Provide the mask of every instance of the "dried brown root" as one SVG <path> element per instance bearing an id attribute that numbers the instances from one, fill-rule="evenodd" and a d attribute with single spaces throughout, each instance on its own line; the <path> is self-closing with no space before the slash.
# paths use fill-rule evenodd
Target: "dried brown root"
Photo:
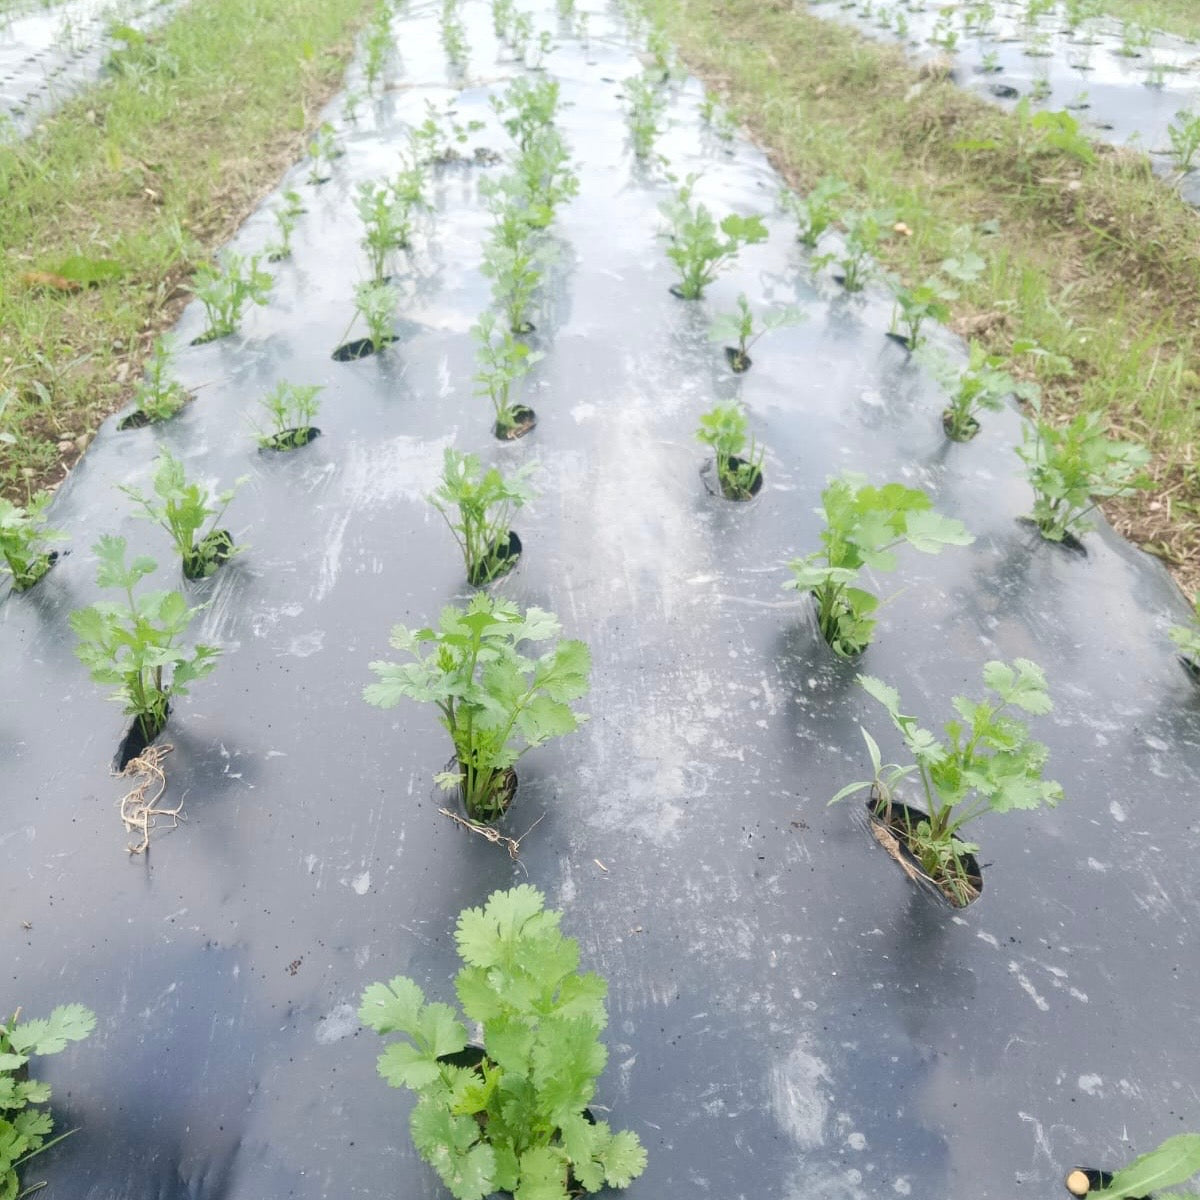
<path id="1" fill-rule="evenodd" d="M 148 851 L 151 831 L 155 828 L 157 817 L 171 817 L 173 829 L 185 818 L 182 814 L 183 800 L 174 808 L 160 807 L 159 803 L 166 790 L 166 778 L 162 763 L 166 755 L 174 749 L 171 744 L 149 746 L 138 757 L 131 759 L 117 777 L 141 777 L 133 788 L 119 801 L 121 818 L 127 830 L 140 835 L 141 840 L 127 847 L 130 854 L 139 854 Z M 153 795 L 149 795 L 152 788 L 156 789 Z"/>
<path id="2" fill-rule="evenodd" d="M 519 859 L 520 843 L 543 818 L 545 814 L 537 818 L 521 837 L 514 838 L 503 835 L 491 826 L 470 820 L 443 807 L 438 811 L 463 828 L 482 837 L 492 844 L 503 845 L 507 848 L 511 859 L 515 862 Z"/>

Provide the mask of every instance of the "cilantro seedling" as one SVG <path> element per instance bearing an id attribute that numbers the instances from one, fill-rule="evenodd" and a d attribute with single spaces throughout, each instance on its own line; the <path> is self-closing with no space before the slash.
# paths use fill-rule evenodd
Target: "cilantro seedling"
<path id="1" fill-rule="evenodd" d="M 1032 404 L 1037 404 L 1040 393 L 1035 384 L 1018 380 L 1002 369 L 1005 360 L 999 356 L 989 355 L 981 342 L 971 342 L 967 366 L 962 372 L 955 372 L 940 353 L 925 354 L 924 359 L 940 382 L 950 390 L 949 402 L 942 415 L 943 427 L 948 438 L 955 441 L 968 441 L 976 435 L 980 427 L 978 416 L 983 410 L 998 411 L 1008 396 L 1014 396 Z"/>
<path id="2" fill-rule="evenodd" d="M 917 349 L 921 343 L 921 330 L 927 320 L 946 322 L 950 315 L 949 302 L 957 298 L 957 293 L 935 278 L 930 278 L 910 288 L 898 283 L 893 287 L 894 305 L 890 328 L 893 335 L 902 338 L 910 351 Z"/>
<path id="3" fill-rule="evenodd" d="M 1085 518 L 1099 500 L 1130 495 L 1148 482 L 1140 473 L 1151 455 L 1142 445 L 1106 438 L 1107 422 L 1101 413 L 1080 413 L 1064 426 L 1056 427 L 1041 419 L 1026 423 L 1022 444 L 1015 449 L 1026 465 L 1026 475 L 1036 497 L 1031 518 L 1045 539 L 1058 542 L 1078 537 L 1092 527 Z"/>
<path id="4" fill-rule="evenodd" d="M 893 570 L 896 564 L 895 550 L 904 543 L 923 553 L 938 554 L 947 545 L 969 545 L 974 539 L 959 521 L 937 513 L 925 492 L 892 482 L 881 487 L 869 486 L 862 475 L 850 473 L 829 482 L 821 496 L 826 526 L 821 535 L 825 548 L 789 563 L 794 577 L 782 586 L 812 594 L 817 600 L 819 630 L 834 653 L 842 657 L 856 656 L 870 644 L 876 622 L 872 615 L 879 606 L 879 598 L 857 585 L 862 569 Z"/>
<path id="5" fill-rule="evenodd" d="M 45 1184 L 37 1184 L 22 1190 L 17 1171 L 18 1167 L 74 1131 L 69 1131 L 50 1141 L 46 1141 L 53 1130 L 53 1115 L 44 1107 L 52 1096 L 49 1085 L 29 1078 L 27 1066 L 32 1055 L 48 1055 L 61 1052 L 69 1042 L 83 1040 L 93 1031 L 96 1021 L 94 1013 L 78 1003 L 56 1007 L 47 1018 L 19 1022 L 20 1010 L 0 1027 L 0 1196 L 5 1200 L 17 1200 L 39 1190 Z"/>
<path id="6" fill-rule="evenodd" d="M 374 352 L 379 352 L 396 339 L 392 331 L 396 300 L 396 294 L 387 282 L 361 281 L 355 288 L 355 303 L 356 315 L 361 317 L 367 328 L 369 341 Z"/>
<path id="7" fill-rule="evenodd" d="M 382 79 L 393 44 L 390 24 L 391 20 L 391 9 L 387 0 L 381 0 L 374 9 L 365 37 L 365 55 L 364 72 L 369 92 L 373 93 L 378 82 Z"/>
<path id="8" fill-rule="evenodd" d="M 1168 130 L 1174 162 L 1177 169 L 1181 172 L 1191 171 L 1197 151 L 1200 151 L 1200 114 L 1186 110 L 1180 110 L 1172 120 Z"/>
<path id="9" fill-rule="evenodd" d="M 271 422 L 269 429 L 256 428 L 259 446 L 264 449 L 289 450 L 308 444 L 316 433 L 312 423 L 320 406 L 316 396 L 324 389 L 317 385 L 295 385 L 282 381 L 259 402 Z"/>
<path id="10" fill-rule="evenodd" d="M 380 680 L 364 688 L 366 702 L 386 709 L 395 706 L 403 696 L 435 704 L 456 751 L 457 767 L 435 777 L 444 789 L 459 788 L 469 817 L 475 820 L 493 820 L 502 814 L 511 796 L 513 765 L 529 750 L 552 738 L 573 732 L 586 717 L 574 711 L 568 703 L 586 694 L 591 656 L 582 641 L 558 640 L 550 651 L 533 660 L 517 649 L 523 643 L 555 639 L 561 630 L 554 615 L 535 607 L 522 614 L 515 604 L 479 592 L 465 609 L 444 608 L 438 629 L 394 627 L 389 644 L 413 658 L 402 664 L 379 661 L 369 665 Z"/>
<path id="11" fill-rule="evenodd" d="M 531 500 L 535 494 L 528 481 L 537 464 L 527 464 L 506 478 L 495 466 L 484 471 L 478 457 L 446 447 L 441 484 L 428 498 L 446 522 L 462 552 L 468 580 L 474 586 L 484 586 L 511 566 L 509 552 L 511 514 Z"/>
<path id="12" fill-rule="evenodd" d="M 338 142 L 333 127 L 327 122 L 323 122 L 317 129 L 309 144 L 308 149 L 312 162 L 308 177 L 310 183 L 317 185 L 327 182 L 329 178 L 333 160 L 344 155 L 345 151 Z"/>
<path id="13" fill-rule="evenodd" d="M 1194 615 L 1191 625 L 1177 625 L 1170 628 L 1169 635 L 1189 665 L 1200 671 L 1200 592 L 1194 598 Z"/>
<path id="14" fill-rule="evenodd" d="M 858 292 L 863 290 L 874 268 L 873 257 L 886 231 L 894 225 L 894 215 L 883 209 L 851 213 L 846 219 L 846 228 L 841 255 L 829 254 L 813 259 L 814 266 L 820 266 L 832 261 L 840 267 L 841 283 L 847 292 Z"/>
<path id="15" fill-rule="evenodd" d="M 400 1034 L 403 1040 L 391 1042 L 379 1058 L 378 1071 L 390 1086 L 412 1089 L 418 1098 L 409 1123 L 415 1147 L 457 1200 L 478 1200 L 500 1190 L 533 1200 L 566 1200 L 573 1194 L 625 1187 L 645 1170 L 646 1154 L 635 1132 L 613 1132 L 606 1121 L 592 1121 L 586 1111 L 608 1056 L 599 1036 L 606 1024 L 607 983 L 595 973 L 579 973 L 579 943 L 560 932 L 561 912 L 544 910 L 544 895 L 528 884 L 492 893 L 483 908 L 468 908 L 459 915 L 455 936 L 463 966 L 455 979 L 463 1017 L 482 1026 L 483 1046 L 476 1063 L 469 1065 L 466 1027 L 450 1005 L 428 1001 L 417 983 L 404 975 L 366 988 L 358 1015 L 363 1024 L 383 1035 Z"/>
<path id="16" fill-rule="evenodd" d="M 296 227 L 299 217 L 306 211 L 296 190 L 288 189 L 283 192 L 283 204 L 273 211 L 279 235 L 278 240 L 269 244 L 267 248 L 268 261 L 274 262 L 282 261 L 290 257 L 292 252 L 291 237 Z"/>
<path id="17" fill-rule="evenodd" d="M 666 252 L 678 271 L 680 279 L 675 291 L 682 299 L 697 300 L 723 267 L 734 261 L 741 247 L 766 241 L 768 234 L 760 216 L 731 214 L 718 224 L 706 206 L 691 203 L 696 176 L 691 175 L 673 200 L 662 203 L 660 210 L 668 221 L 670 243 Z"/>
<path id="18" fill-rule="evenodd" d="M 822 177 L 816 184 L 810 193 L 802 197 L 786 190 L 781 197 L 782 202 L 795 216 L 797 223 L 797 240 L 809 248 L 815 248 L 824 232 L 837 220 L 840 214 L 840 203 L 850 190 L 844 181 L 829 177 Z"/>
<path id="19" fill-rule="evenodd" d="M 528 374 L 530 367 L 544 356 L 539 352 L 531 351 L 529 347 L 515 339 L 510 329 L 504 330 L 497 339 L 494 315 L 486 311 L 471 331 L 478 344 L 477 372 L 475 379 L 478 395 L 487 395 L 494 407 L 496 430 L 503 437 L 511 437 L 520 424 L 512 395 L 512 387 Z"/>
<path id="20" fill-rule="evenodd" d="M 738 344 L 726 350 L 732 370 L 736 373 L 741 373 L 749 369 L 751 362 L 748 351 L 766 333 L 790 325 L 798 324 L 804 320 L 804 315 L 796 306 L 788 306 L 765 313 L 761 319 L 761 327 L 756 330 L 753 315 L 746 296 L 743 292 L 737 299 L 738 309 L 736 313 L 718 314 L 710 328 L 710 339 L 716 341 L 732 339 Z"/>
<path id="21" fill-rule="evenodd" d="M 66 534 L 47 527 L 45 511 L 52 497 L 51 492 L 45 491 L 33 497 L 25 509 L 0 496 L 0 565 L 11 575 L 13 591 L 24 591 L 34 586 L 46 573 L 54 562 L 53 552 L 47 548 L 49 543 L 66 540 Z"/>
<path id="22" fill-rule="evenodd" d="M 272 279 L 269 273 L 259 270 L 259 256 L 247 258 L 230 252 L 226 257 L 223 267 L 203 263 L 196 269 L 194 285 L 190 289 L 204 306 L 207 322 L 205 330 L 195 341 L 196 345 L 236 333 L 247 302 L 264 307 L 269 301 Z"/>
<path id="23" fill-rule="evenodd" d="M 712 447 L 714 451 L 718 478 L 723 494 L 730 500 L 746 500 L 752 497 L 761 479 L 764 453 L 748 435 L 748 422 L 742 406 L 735 402 L 716 405 L 700 417 L 700 426 L 696 434 L 698 440 Z"/>
<path id="24" fill-rule="evenodd" d="M 660 132 L 660 122 L 666 110 L 667 102 L 660 89 L 646 74 L 629 78 L 624 85 L 625 98 L 628 104 L 628 120 L 633 150 L 638 159 L 645 160 L 650 156 L 656 139 Z"/>
<path id="25" fill-rule="evenodd" d="M 97 683 L 116 685 L 114 698 L 123 704 L 125 713 L 135 718 L 147 743 L 152 742 L 166 723 L 170 698 L 187 694 L 187 685 L 212 671 L 220 649 L 199 643 L 189 652 L 176 644 L 202 606 L 190 607 L 179 591 L 154 591 L 135 596 L 133 589 L 140 580 L 158 568 L 154 560 L 142 555 L 125 565 L 126 539 L 105 535 L 93 548 L 100 561 L 96 581 L 103 588 L 118 588 L 124 592 L 124 603 L 103 601 L 69 615 L 69 624 L 80 640 L 75 652 Z"/>
<path id="26" fill-rule="evenodd" d="M 522 76 L 515 79 L 503 95 L 491 97 L 491 105 L 500 118 L 503 127 L 516 144 L 519 151 L 525 152 L 545 130 L 553 126 L 560 100 L 559 83 L 545 78 L 532 83 L 528 78 Z"/>
<path id="27" fill-rule="evenodd" d="M 362 244 L 371 268 L 373 281 L 378 284 L 385 282 L 387 277 L 386 267 L 388 255 L 394 250 L 408 247 L 412 234 L 412 215 L 415 208 L 423 204 L 424 173 L 419 165 L 403 170 L 394 181 L 381 184 L 368 181 L 358 184 L 356 203 L 357 212 L 364 228 Z"/>
<path id="28" fill-rule="evenodd" d="M 168 420 L 179 412 L 187 401 L 188 394 L 181 384 L 169 376 L 172 354 L 165 338 L 159 337 L 155 341 L 151 356 L 148 362 L 145 376 L 134 392 L 134 413 L 125 421 L 135 424 L 153 423 Z M 139 420 L 136 414 L 142 414 Z"/>
<path id="29" fill-rule="evenodd" d="M 168 532 L 180 557 L 185 578 L 195 580 L 211 577 L 223 562 L 239 551 L 228 532 L 216 527 L 238 488 L 248 476 L 240 478 L 232 489 L 211 496 L 201 484 L 187 482 L 182 462 L 163 449 L 153 479 L 154 499 L 128 484 L 119 488 L 143 510 L 138 515 L 154 521 Z"/>
<path id="30" fill-rule="evenodd" d="M 866 692 L 883 705 L 916 762 L 906 767 L 881 767 L 878 744 L 862 729 L 875 771 L 874 779 L 846 785 L 830 800 L 831 804 L 863 790 L 870 790 L 876 814 L 890 819 L 894 785 L 902 778 L 916 774 L 921 781 L 927 814 L 917 822 L 906 821 L 905 835 L 925 874 L 941 885 L 955 904 L 964 905 L 974 897 L 962 856 L 978 851 L 975 845 L 955 840 L 957 830 L 985 813 L 1036 809 L 1043 805 L 1054 806 L 1064 797 L 1060 785 L 1041 776 L 1049 751 L 1029 736 L 1027 725 L 1010 711 L 1014 708 L 1033 715 L 1045 715 L 1053 709 L 1041 668 L 1027 659 L 1016 659 L 1011 666 L 1001 661 L 989 661 L 983 668 L 984 685 L 995 695 L 976 701 L 958 695 L 952 702 L 958 718 L 944 723 L 945 743 L 917 725 L 917 718 L 901 713 L 899 692 L 875 677 L 859 675 L 859 682 Z"/>

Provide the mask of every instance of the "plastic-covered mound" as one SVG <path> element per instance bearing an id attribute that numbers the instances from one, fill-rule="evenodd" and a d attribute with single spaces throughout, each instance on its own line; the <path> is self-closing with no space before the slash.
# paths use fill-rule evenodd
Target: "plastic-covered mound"
<path id="1" fill-rule="evenodd" d="M 468 0 L 463 11 L 474 56 L 462 91 L 442 68 L 437 5 L 415 5 L 395 23 L 403 67 L 354 125 L 329 108 L 346 151 L 319 188 L 301 163 L 280 185 L 299 189 L 307 207 L 267 308 L 249 312 L 241 335 L 190 348 L 204 321 L 193 306 L 177 328 L 181 382 L 202 395 L 170 423 L 119 433 L 111 420 L 57 496 L 51 515 L 74 547 L 32 591 L 0 601 L 0 941 L 7 1007 L 38 1014 L 69 1000 L 97 1011 L 97 1033 L 34 1069 L 55 1087 L 57 1128 L 79 1131 L 29 1166 L 25 1181 L 50 1180 L 49 1198 L 189 1200 L 446 1196 L 406 1131 L 410 1099 L 375 1074 L 382 1042 L 355 1019 L 364 986 L 406 972 L 434 999 L 452 1000 L 454 917 L 496 889 L 527 880 L 545 891 L 590 969 L 609 980 L 608 1065 L 591 1106 L 599 1118 L 638 1132 L 651 1157 L 627 1195 L 846 1199 L 1052 1196 L 1071 1166 L 1116 1164 L 1194 1121 L 1200 696 L 1165 635 L 1187 609 L 1161 567 L 1101 527 L 1082 557 L 1043 543 L 1017 520 L 1032 502 L 1018 469 L 1016 413 L 987 414 L 972 443 L 946 443 L 937 388 L 885 333 L 891 304 L 880 293 L 852 299 L 811 269 L 774 204 L 779 181 L 757 149 L 708 134 L 695 82 L 677 86 L 660 149 L 713 210 L 766 213 L 771 232 L 693 304 L 674 299 L 657 209 L 671 186 L 630 166 L 620 82 L 641 67 L 617 18 L 593 12 L 586 46 L 563 33 L 545 63 L 564 91 L 560 124 L 578 162 L 582 190 L 550 229 L 555 255 L 529 343 L 544 352 L 520 398 L 538 411 L 537 429 L 508 444 L 493 438 L 489 402 L 475 396 L 472 325 L 489 300 L 479 246 L 489 227 L 480 185 L 504 169 L 464 163 L 438 170 L 412 249 L 396 257 L 397 341 L 377 356 L 335 364 L 365 267 L 352 205 L 356 183 L 395 173 L 407 123 L 456 94 L 458 121 L 486 121 L 469 143 L 509 150 L 487 102 L 519 69 L 496 50 L 486 5 Z M 424 625 L 469 592 L 452 538 L 427 502 L 449 443 L 506 466 L 538 461 L 540 500 L 516 515 L 522 558 L 495 591 L 552 610 L 594 656 L 589 724 L 521 760 L 519 790 L 500 832 L 522 838 L 520 861 L 442 817 L 432 781 L 451 751 L 434 715 L 410 703 L 383 713 L 360 699 L 393 624 Z M 109 531 L 160 562 L 156 586 L 181 584 L 164 532 L 135 517 L 117 485 L 147 487 L 159 445 L 212 484 L 251 475 L 221 523 L 249 548 L 188 594 L 208 603 L 198 636 L 226 648 L 216 671 L 171 708 L 165 805 L 184 804 L 178 829 L 162 818 L 146 855 L 130 856 L 116 805 L 131 783 L 108 776 L 124 719 L 75 659 L 67 614 L 99 597 L 89 545 Z M 984 661 L 1024 655 L 1046 668 L 1056 710 L 1033 724 L 1068 799 L 1054 811 L 987 816 L 972 828 L 986 882 L 981 899 L 960 912 L 913 885 L 873 841 L 860 802 L 826 807 L 835 790 L 869 771 L 858 723 L 876 732 L 888 762 L 903 752 L 854 677 L 860 669 L 892 682 L 925 723 L 941 723 L 954 693 L 976 694 Z M 876 642 L 857 665 L 833 660 L 805 602 L 782 590 L 788 560 L 819 546 L 818 497 L 827 477 L 847 468 L 925 488 L 978 539 L 935 558 L 909 552 L 875 586 L 887 598 Z M 760 495 L 739 505 L 706 489 L 697 418 L 717 400 L 741 396 L 766 456 Z M 290 453 L 260 454 L 250 423 L 256 401 L 280 381 L 322 385 L 319 439 Z M 799 303 L 809 319 L 755 345 L 752 370 L 735 376 L 706 330 L 743 290 L 753 305 Z M 272 235 L 274 196 L 240 231 L 234 249 L 259 253 Z"/>
<path id="2" fill-rule="evenodd" d="M 816 15 L 849 24 L 874 39 L 900 44 L 917 60 L 941 59 L 952 67 L 954 80 L 982 97 L 1010 107 L 1024 98 L 1035 110 L 1068 111 L 1090 138 L 1147 152 L 1157 174 L 1171 177 L 1189 203 L 1200 206 L 1200 179 L 1194 171 L 1179 176 L 1168 129 L 1177 119 L 1200 115 L 1200 46 L 1193 42 L 1100 15 L 1072 19 L 1067 5 L 1057 4 L 1029 19 L 1025 2 L 997 0 L 988 19 L 973 15 L 973 8 L 937 0 L 925 0 L 920 5 L 876 4 L 868 0 L 808 0 Z"/>
<path id="3" fill-rule="evenodd" d="M 158 24 L 179 7 L 179 0 L 125 0 L 120 6 L 101 0 L 68 0 L 58 5 L 31 0 L 11 13 L 0 15 L 0 135 L 9 127 L 23 137 L 73 93 L 94 81 L 115 42 L 108 32 L 114 21 L 143 32 Z"/>

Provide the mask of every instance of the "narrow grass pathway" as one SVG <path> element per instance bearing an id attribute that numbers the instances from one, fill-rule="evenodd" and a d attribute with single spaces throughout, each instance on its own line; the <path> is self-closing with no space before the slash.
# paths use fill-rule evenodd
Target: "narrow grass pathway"
<path id="1" fill-rule="evenodd" d="M 1105 14 L 1191 39 L 1200 39 L 1200 7 L 1195 0 L 1100 0 L 1100 8 Z"/>
<path id="2" fill-rule="evenodd" d="M 353 49 L 353 34 L 370 0 L 206 0 L 185 9 L 146 42 L 123 53 L 123 69 L 69 104 L 25 141 L 0 145 L 0 493 L 20 503 L 40 487 L 55 485 L 79 456 L 100 421 L 127 400 L 156 332 L 171 324 L 188 297 L 184 285 L 195 265 L 223 243 L 302 148 L 318 109 L 335 89 Z M 121 278 L 77 291 L 62 291 L 49 277 L 72 255 L 118 262 Z"/>
<path id="3" fill-rule="evenodd" d="M 851 187 L 850 207 L 885 206 L 911 233 L 884 241 L 881 257 L 910 282 L 919 282 L 967 243 L 985 258 L 988 266 L 977 283 L 962 287 L 953 308 L 955 329 L 1009 358 L 1016 342 L 1031 339 L 1044 353 L 1012 357 L 1012 368 L 1040 382 L 1048 411 L 1060 417 L 1085 409 L 1106 411 L 1118 435 L 1146 442 L 1153 452 L 1152 485 L 1136 498 L 1107 507 L 1119 530 L 1168 562 L 1187 591 L 1200 584 L 1200 412 L 1194 399 L 1200 387 L 1200 217 L 1152 176 L 1143 157 L 1110 148 L 1063 143 L 1044 130 L 966 94 L 951 81 L 910 66 L 899 49 L 880 45 L 783 0 L 641 0 L 648 17 L 664 28 L 696 72 L 724 95 L 796 189 L 804 193 L 824 175 L 844 179 Z"/>

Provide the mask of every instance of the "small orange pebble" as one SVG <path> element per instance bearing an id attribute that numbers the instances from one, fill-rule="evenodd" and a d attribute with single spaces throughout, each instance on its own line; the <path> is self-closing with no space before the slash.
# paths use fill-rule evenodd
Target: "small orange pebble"
<path id="1" fill-rule="evenodd" d="M 1066 1187 L 1071 1194 L 1078 1197 L 1083 1197 L 1087 1195 L 1090 1189 L 1090 1182 L 1087 1175 L 1081 1170 L 1075 1169 L 1066 1178 Z"/>
<path id="2" fill-rule="evenodd" d="M 908 237 L 912 236 L 912 230 L 905 222 L 896 222 L 893 226 L 893 232 Z"/>

